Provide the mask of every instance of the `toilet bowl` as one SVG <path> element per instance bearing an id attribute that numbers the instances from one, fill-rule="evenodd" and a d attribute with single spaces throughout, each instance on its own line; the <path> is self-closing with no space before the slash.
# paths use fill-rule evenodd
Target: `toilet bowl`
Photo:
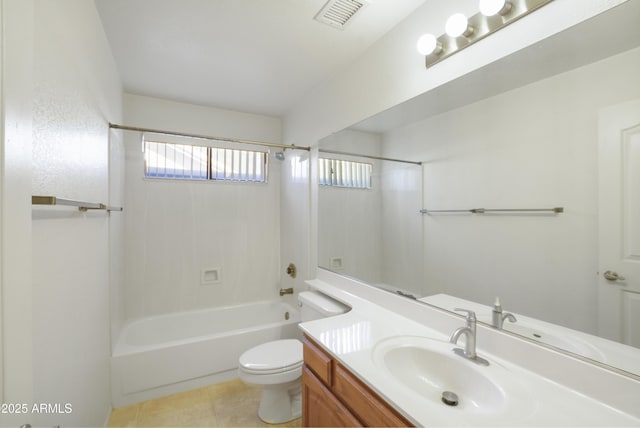
<path id="1" fill-rule="evenodd" d="M 301 417 L 301 384 L 300 380 L 302 372 L 303 358 L 302 342 L 296 339 L 287 339 L 274 341 L 262 344 L 250 349 L 240 356 L 238 373 L 241 380 L 248 384 L 262 385 L 263 389 L 258 414 L 262 421 L 273 424 L 286 422 Z"/>
<path id="2" fill-rule="evenodd" d="M 263 389 L 258 414 L 259 418 L 266 423 L 275 424 L 284 423 L 301 417 L 302 401 L 301 393 L 302 387 L 301 381 L 303 361 L 303 347 L 302 342 L 296 339 L 284 339 L 265 343 L 252 348 L 243 353 L 239 358 L 238 373 L 241 380 L 248 384 L 261 385 Z M 298 297 L 301 309 L 301 318 L 303 322 L 339 314 L 347 312 L 350 308 L 321 293 L 314 291 L 306 291 L 300 293 Z"/>

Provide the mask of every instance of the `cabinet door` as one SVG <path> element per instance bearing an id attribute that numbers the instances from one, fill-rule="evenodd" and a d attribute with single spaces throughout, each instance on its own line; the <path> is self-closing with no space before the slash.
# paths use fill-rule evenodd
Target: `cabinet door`
<path id="1" fill-rule="evenodd" d="M 365 426 L 382 427 L 399 427 L 414 426 L 399 414 L 344 367 L 339 363 L 334 365 L 334 378 L 333 393 L 346 404 L 355 415 L 362 420 Z"/>
<path id="2" fill-rule="evenodd" d="M 360 422 L 354 417 L 314 375 L 307 367 L 304 367 L 302 376 L 303 388 L 303 427 L 347 427 L 362 426 Z"/>
<path id="3" fill-rule="evenodd" d="M 303 337 L 303 347 L 304 363 L 315 375 L 318 379 L 331 388 L 332 382 L 332 358 L 323 351 L 322 351 L 320 347 L 313 342 L 306 336 Z"/>

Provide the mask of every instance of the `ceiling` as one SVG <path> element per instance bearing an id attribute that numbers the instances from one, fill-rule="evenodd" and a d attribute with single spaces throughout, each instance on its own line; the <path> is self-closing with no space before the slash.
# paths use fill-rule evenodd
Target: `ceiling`
<path id="1" fill-rule="evenodd" d="M 95 0 L 108 39 L 123 81 L 125 92 L 264 115 L 281 116 L 314 87 L 338 72 L 348 63 L 362 54 L 377 40 L 422 4 L 425 0 L 365 0 L 365 4 L 341 31 L 313 19 L 327 0 Z"/>

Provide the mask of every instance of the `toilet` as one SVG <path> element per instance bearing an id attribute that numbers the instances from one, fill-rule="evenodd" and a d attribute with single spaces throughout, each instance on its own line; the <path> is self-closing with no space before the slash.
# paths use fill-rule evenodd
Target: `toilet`
<path id="1" fill-rule="evenodd" d="M 238 373 L 241 380 L 248 384 L 262 385 L 263 389 L 259 407 L 258 415 L 261 420 L 267 423 L 276 424 L 287 422 L 300 417 L 302 407 L 301 386 L 301 380 L 303 361 L 303 349 L 302 342 L 296 339 L 285 339 L 268 342 L 249 349 L 240 356 L 239 361 Z M 317 291 L 306 291 L 299 294 L 300 313 L 302 322 L 333 316 L 347 312 L 351 308 Z"/>

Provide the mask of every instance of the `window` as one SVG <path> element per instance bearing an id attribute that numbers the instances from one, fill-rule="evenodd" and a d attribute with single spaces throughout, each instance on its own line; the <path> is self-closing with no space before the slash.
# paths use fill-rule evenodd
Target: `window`
<path id="1" fill-rule="evenodd" d="M 168 178 L 181 179 L 204 180 L 208 179 L 208 160 L 207 147 L 203 146 L 196 146 L 145 141 L 145 176 L 152 178 Z"/>
<path id="2" fill-rule="evenodd" d="M 355 188 L 370 189 L 372 186 L 371 174 L 372 176 L 372 164 L 335 159 L 319 158 L 319 184 L 330 186 Z"/>
<path id="3" fill-rule="evenodd" d="M 191 180 L 215 180 L 257 182 L 266 182 L 267 176 L 267 152 L 223 148 L 180 144 L 145 141 L 145 152 L 144 161 L 145 177 L 152 178 L 186 179 Z"/>

